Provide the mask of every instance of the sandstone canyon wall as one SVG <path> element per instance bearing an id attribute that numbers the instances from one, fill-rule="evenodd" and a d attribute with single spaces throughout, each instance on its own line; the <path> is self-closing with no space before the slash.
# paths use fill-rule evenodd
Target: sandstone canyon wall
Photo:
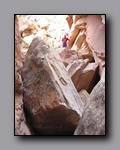
<path id="1" fill-rule="evenodd" d="M 77 51 L 82 53 L 83 49 L 85 51 L 87 51 L 93 55 L 96 64 L 97 63 L 99 66 L 99 71 L 100 77 L 105 66 L 105 19 L 103 16 L 99 15 L 68 15 L 68 16 L 66 19 L 70 28 L 69 34 L 70 42 L 68 42 L 68 46 L 69 48 L 77 50 Z"/>
<path id="2" fill-rule="evenodd" d="M 22 60 L 20 46 L 21 41 L 19 29 L 19 24 L 17 16 L 15 16 L 15 135 L 29 135 L 31 134 L 29 129 L 27 125 L 26 126 L 25 116 L 24 118 L 23 103 L 23 84 L 21 76 L 22 64 Z"/>

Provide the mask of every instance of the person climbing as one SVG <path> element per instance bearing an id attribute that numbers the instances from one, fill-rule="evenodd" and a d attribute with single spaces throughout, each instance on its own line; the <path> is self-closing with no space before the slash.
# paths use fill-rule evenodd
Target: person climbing
<path id="1" fill-rule="evenodd" d="M 63 46 L 62 44 L 63 47 L 67 47 L 67 41 L 70 41 L 66 36 L 65 34 L 63 38 L 62 39 Z"/>

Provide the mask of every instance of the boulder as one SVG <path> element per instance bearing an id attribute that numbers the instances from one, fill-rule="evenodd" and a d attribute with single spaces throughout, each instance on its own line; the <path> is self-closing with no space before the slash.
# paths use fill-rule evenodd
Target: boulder
<path id="1" fill-rule="evenodd" d="M 79 59 L 77 60 L 76 60 L 69 64 L 66 68 L 66 71 L 67 69 L 69 76 L 72 78 L 75 74 L 76 78 L 75 76 L 74 81 L 73 83 L 75 84 L 75 82 L 78 82 L 80 75 L 85 67 L 86 67 L 89 61 L 88 59 L 84 60 L 83 59 Z"/>
<path id="2" fill-rule="evenodd" d="M 90 95 L 86 106 L 85 107 L 82 117 L 82 118 L 79 123 L 74 133 L 74 135 L 105 135 L 105 72 L 104 72 L 101 78 L 101 79 L 97 85 L 95 86 Z"/>
<path id="3" fill-rule="evenodd" d="M 66 67 L 73 62 L 78 59 L 78 55 L 76 51 L 75 50 L 71 50 L 67 48 L 63 48 L 62 50 L 62 47 L 60 51 L 59 49 L 58 52 L 65 66 Z"/>
<path id="4" fill-rule="evenodd" d="M 34 38 L 29 48 L 25 58 L 24 65 L 22 72 L 23 81 L 24 87 L 24 105 L 27 118 L 28 121 L 33 130 L 34 130 L 35 134 L 40 135 L 73 135 L 73 133 L 82 115 L 83 109 L 83 104 L 78 93 L 77 92 L 61 60 L 59 54 L 55 51 L 48 45 L 39 37 L 35 37 L 37 38 Z"/>
<path id="5" fill-rule="evenodd" d="M 76 52 L 78 53 L 78 57 L 84 59 L 89 59 L 89 62 L 93 62 L 94 60 L 94 56 L 93 58 L 92 52 L 88 51 L 90 50 L 84 49 L 80 49 Z"/>
<path id="6" fill-rule="evenodd" d="M 75 87 L 79 93 L 82 89 L 88 90 L 87 91 L 89 94 L 94 86 L 94 82 L 97 82 L 93 80 L 96 78 L 97 74 L 98 65 L 95 63 L 89 63 L 89 59 L 84 59 L 86 60 L 80 59 L 79 59 L 75 61 L 74 62 L 67 66 L 66 70 L 68 71 L 69 75 L 71 78 Z"/>

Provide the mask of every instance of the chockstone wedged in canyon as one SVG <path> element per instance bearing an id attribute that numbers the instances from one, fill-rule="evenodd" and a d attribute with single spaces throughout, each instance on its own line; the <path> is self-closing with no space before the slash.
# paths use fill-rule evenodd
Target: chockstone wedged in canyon
<path id="1" fill-rule="evenodd" d="M 23 100 L 24 104 L 24 108 L 26 115 L 27 120 L 36 135 L 73 135 L 75 129 L 82 115 L 84 105 L 70 78 L 60 57 L 58 53 L 55 51 L 48 45 L 39 37 L 35 37 L 37 38 L 34 38 L 30 45 L 24 61 L 24 63 L 22 71 L 22 76 L 24 88 L 24 95 Z"/>

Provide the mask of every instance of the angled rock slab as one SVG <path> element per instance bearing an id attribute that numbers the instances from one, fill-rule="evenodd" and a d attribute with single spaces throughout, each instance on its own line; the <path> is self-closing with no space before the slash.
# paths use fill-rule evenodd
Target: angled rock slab
<path id="1" fill-rule="evenodd" d="M 24 104 L 26 112 L 27 119 L 29 122 L 35 133 L 35 134 L 44 135 L 64 135 L 73 134 L 76 127 L 79 121 L 83 111 L 83 104 L 65 68 L 60 58 L 58 53 L 50 48 L 40 37 L 35 37 L 37 38 L 34 38 L 28 50 L 25 60 L 22 73 L 24 88 Z"/>

